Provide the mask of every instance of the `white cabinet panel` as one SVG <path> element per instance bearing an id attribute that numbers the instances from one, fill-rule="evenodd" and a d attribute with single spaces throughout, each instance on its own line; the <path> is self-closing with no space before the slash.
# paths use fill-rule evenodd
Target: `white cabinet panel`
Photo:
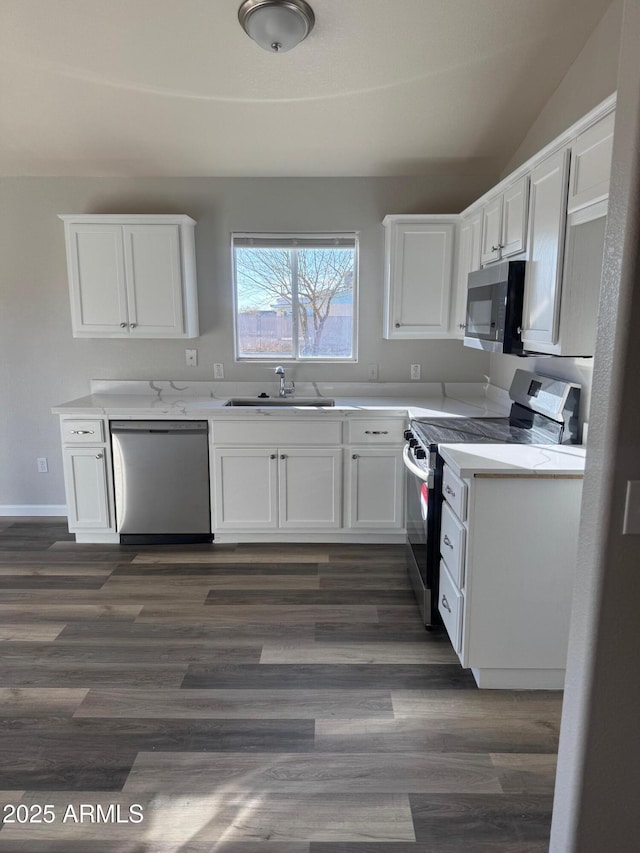
<path id="1" fill-rule="evenodd" d="M 445 562 L 443 559 L 440 563 L 439 576 L 438 609 L 456 654 L 461 654 L 461 634 L 464 598 L 452 579 Z"/>
<path id="2" fill-rule="evenodd" d="M 179 227 L 175 225 L 148 224 L 124 227 L 125 264 L 128 284 L 128 315 L 132 337 L 154 335 L 163 337 L 182 336 L 184 332 Z"/>
<path id="3" fill-rule="evenodd" d="M 482 213 L 479 211 L 474 214 L 462 220 L 458 230 L 456 276 L 456 290 L 451 332 L 457 337 L 463 338 L 466 326 L 467 292 L 468 276 L 470 272 L 480 269 L 481 263 Z"/>
<path id="4" fill-rule="evenodd" d="M 607 199 L 609 192 L 615 114 L 611 113 L 596 124 L 579 135 L 573 145 L 569 185 L 568 212 L 571 213 L 583 207 Z"/>
<path id="5" fill-rule="evenodd" d="M 385 310 L 384 337 L 390 339 L 412 339 L 445 338 L 450 336 L 449 324 L 452 282 L 452 269 L 455 228 L 455 218 L 427 217 L 403 217 L 387 216 L 384 221 L 386 232 L 385 283 Z"/>
<path id="6" fill-rule="evenodd" d="M 482 214 L 482 231 L 481 260 L 482 264 L 487 264 L 500 258 L 500 245 L 502 229 L 503 197 L 501 195 L 484 206 Z"/>
<path id="7" fill-rule="evenodd" d="M 275 449 L 230 448 L 221 450 L 217 448 L 214 453 L 214 472 L 213 495 L 215 527 L 219 529 L 271 529 L 277 527 L 277 454 Z"/>
<path id="8" fill-rule="evenodd" d="M 350 457 L 348 461 L 349 471 L 348 524 L 351 529 L 360 527 L 401 529 L 403 525 L 404 470 L 401 457 L 401 450 L 377 449 L 366 447 L 354 447 L 349 450 Z"/>
<path id="9" fill-rule="evenodd" d="M 284 528 L 336 528 L 342 525 L 341 499 L 342 487 L 342 451 L 338 449 L 320 448 L 280 448 L 278 466 L 279 506 L 279 527 Z"/>
<path id="10" fill-rule="evenodd" d="M 528 177 L 524 177 L 516 182 L 503 193 L 503 218 L 500 244 L 501 248 L 501 259 L 524 252 L 526 246 L 526 233 L 528 202 L 528 192 L 529 184 Z"/>
<path id="11" fill-rule="evenodd" d="M 530 225 L 529 238 L 529 260 L 526 273 L 522 339 L 525 348 L 539 351 L 542 345 L 552 346 L 557 342 L 561 284 L 569 158 L 569 149 L 565 148 L 550 156 L 535 168 L 531 175 Z"/>
<path id="12" fill-rule="evenodd" d="M 120 226 L 93 224 L 71 224 L 67 230 L 67 253 L 71 286 L 71 307 L 74 336 L 97 336 L 126 328 L 128 321 L 126 298 L 124 255 Z"/>
<path id="13" fill-rule="evenodd" d="M 110 521 L 106 460 L 106 450 L 102 447 L 82 447 L 64 447 L 63 454 L 65 485 L 68 506 L 69 530 L 107 530 L 111 528 Z"/>

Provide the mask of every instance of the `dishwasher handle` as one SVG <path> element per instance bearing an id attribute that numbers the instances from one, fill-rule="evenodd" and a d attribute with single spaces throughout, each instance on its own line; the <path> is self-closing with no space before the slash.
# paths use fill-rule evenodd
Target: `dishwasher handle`
<path id="1" fill-rule="evenodd" d="M 208 425 L 207 421 L 184 421 L 150 420 L 145 421 L 110 421 L 110 430 L 112 434 L 137 433 L 145 432 L 152 433 L 191 434 L 206 432 L 208 431 Z"/>

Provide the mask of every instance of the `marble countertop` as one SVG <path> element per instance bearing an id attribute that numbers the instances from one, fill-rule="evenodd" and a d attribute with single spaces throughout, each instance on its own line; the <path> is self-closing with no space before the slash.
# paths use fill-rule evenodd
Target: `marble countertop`
<path id="1" fill-rule="evenodd" d="M 581 475 L 584 471 L 586 447 L 577 445 L 557 445 L 479 444 L 440 444 L 439 451 L 446 463 L 463 479 L 485 474 L 501 476 L 574 475 Z"/>
<path id="2" fill-rule="evenodd" d="M 93 381 L 91 394 L 53 407 L 53 414 L 87 417 L 99 415 L 114 418 L 203 418 L 214 416 L 245 418 L 267 413 L 271 416 L 289 417 L 348 416 L 371 413 L 415 417 L 459 416 L 474 417 L 505 415 L 508 409 L 499 390 L 492 396 L 486 395 L 484 385 L 469 383 L 424 383 L 418 388 L 395 383 L 355 384 L 345 383 L 297 386 L 296 395 L 302 397 L 324 397 L 334 400 L 334 405 L 325 407 L 269 406 L 269 399 L 261 406 L 225 406 L 229 398 L 257 396 L 259 391 L 248 383 L 207 383 L 192 383 L 180 388 L 176 382 L 109 382 Z M 261 387 L 277 399 L 277 390 Z"/>

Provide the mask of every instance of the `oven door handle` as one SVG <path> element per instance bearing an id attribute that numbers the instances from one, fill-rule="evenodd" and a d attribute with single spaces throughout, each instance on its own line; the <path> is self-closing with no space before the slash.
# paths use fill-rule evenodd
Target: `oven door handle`
<path id="1" fill-rule="evenodd" d="M 408 444 L 406 444 L 403 449 L 403 462 L 405 466 L 410 472 L 423 481 L 427 482 L 429 488 L 433 488 L 433 472 L 431 469 L 423 470 L 414 463 L 410 456 L 410 448 Z"/>

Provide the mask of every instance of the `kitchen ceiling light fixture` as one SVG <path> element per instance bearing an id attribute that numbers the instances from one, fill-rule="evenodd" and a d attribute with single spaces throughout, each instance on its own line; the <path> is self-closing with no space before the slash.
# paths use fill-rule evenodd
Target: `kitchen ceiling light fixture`
<path id="1" fill-rule="evenodd" d="M 290 50 L 306 38 L 313 28 L 315 21 L 313 10 L 305 0 L 244 0 L 238 11 L 238 17 L 241 25 L 248 35 L 262 48 L 271 52 L 280 53 Z"/>

